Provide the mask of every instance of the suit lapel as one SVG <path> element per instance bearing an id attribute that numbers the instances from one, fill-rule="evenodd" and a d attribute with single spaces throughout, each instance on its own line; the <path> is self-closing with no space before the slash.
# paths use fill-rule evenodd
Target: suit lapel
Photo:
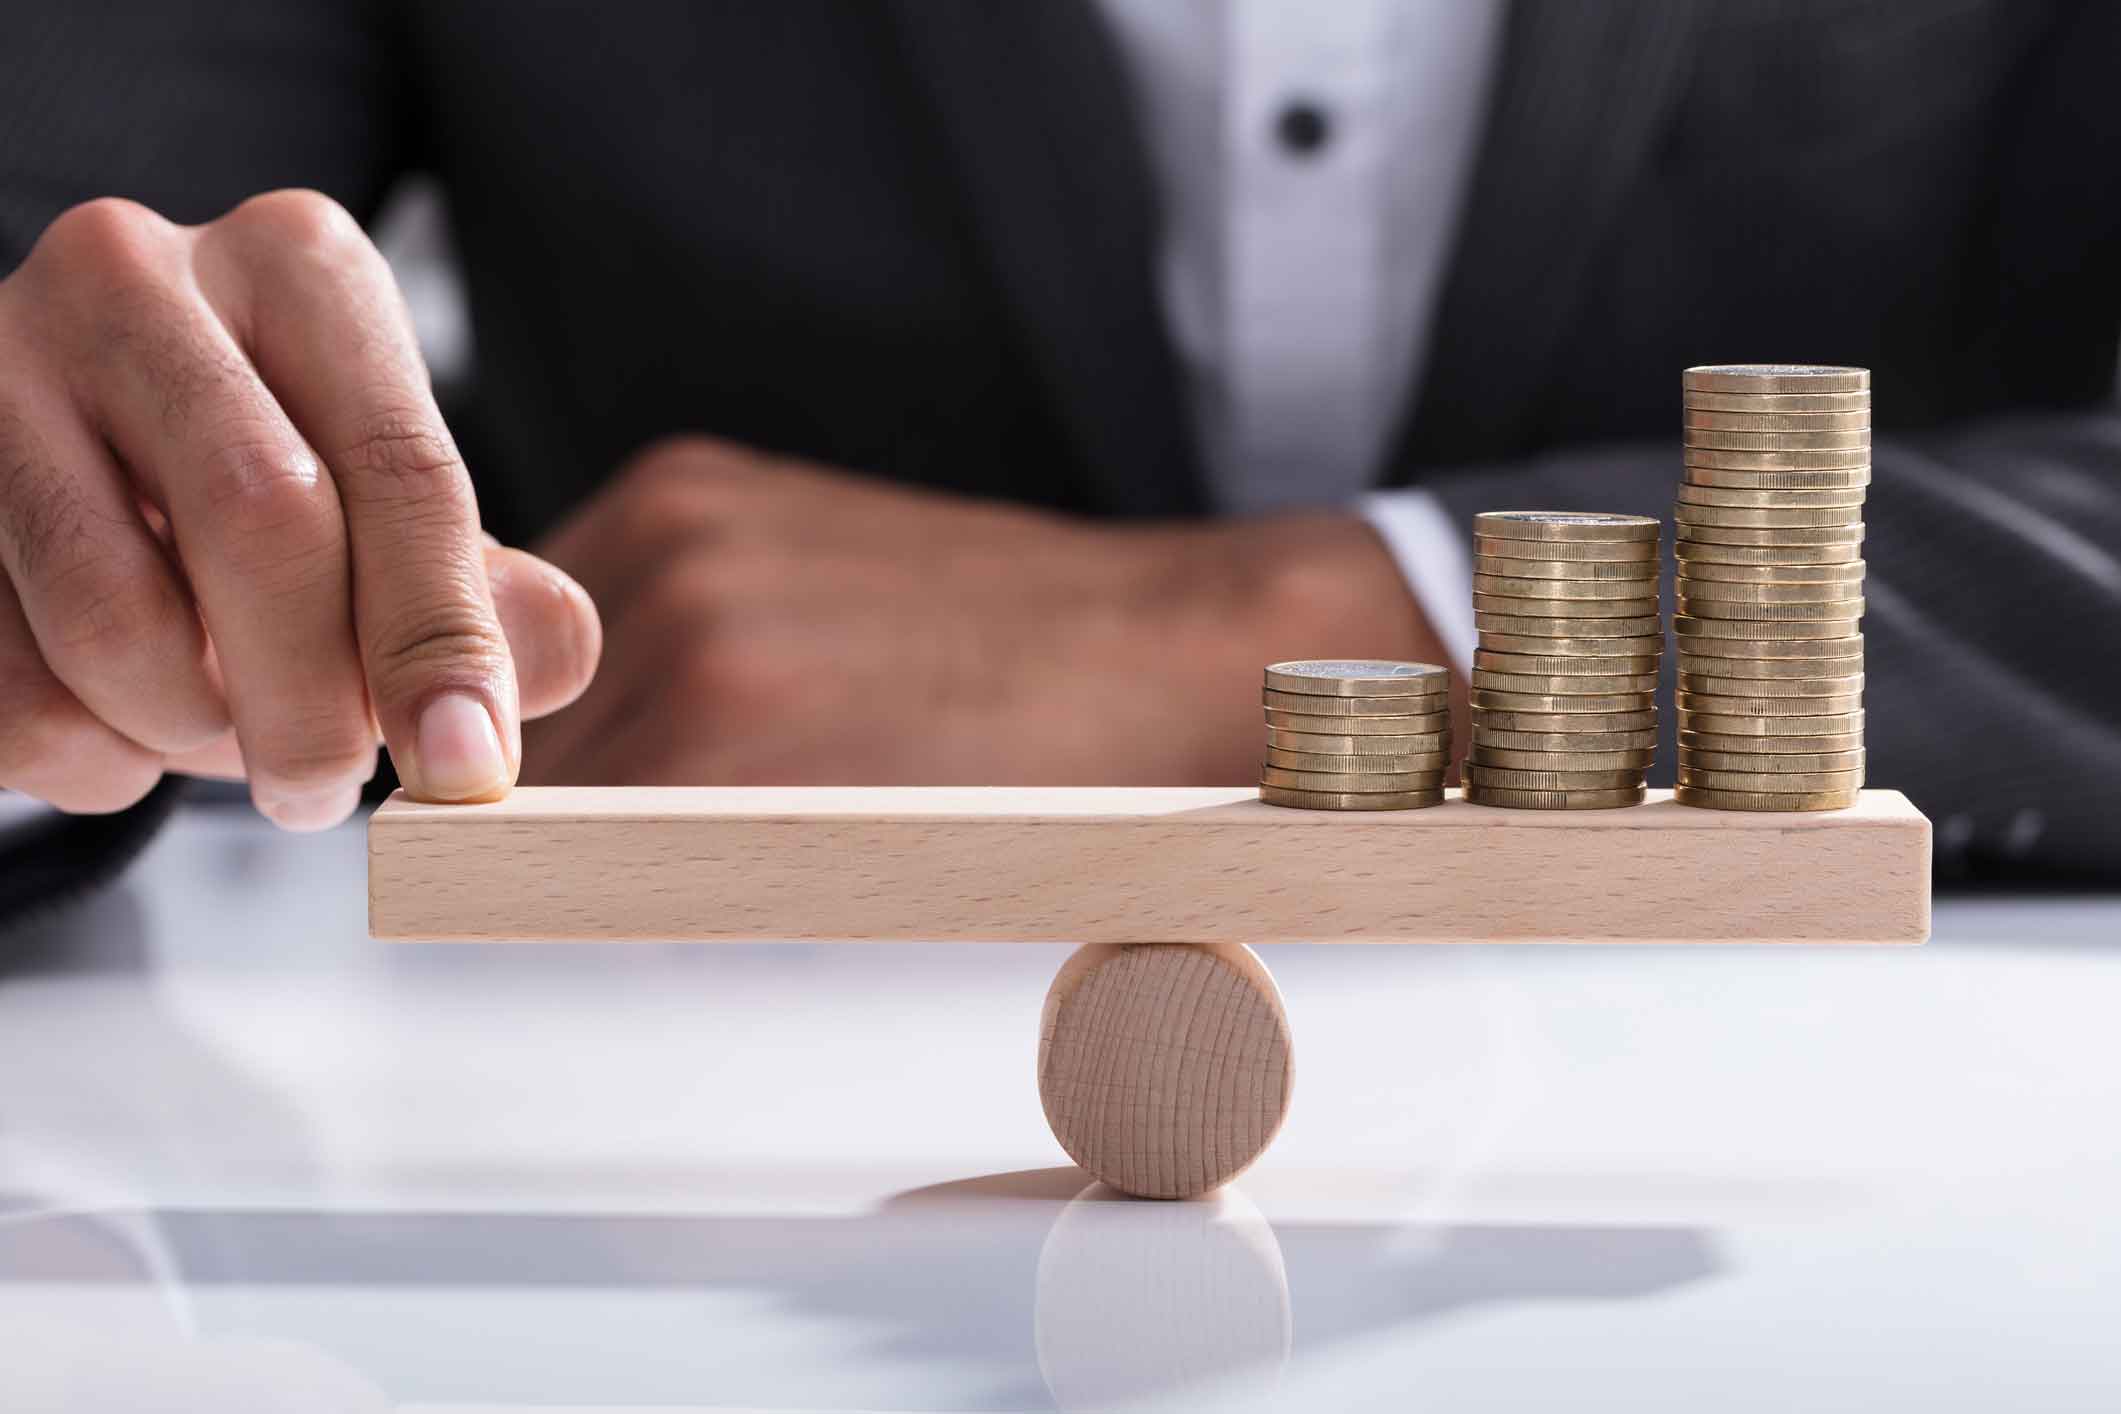
<path id="1" fill-rule="evenodd" d="M 1513 0 L 1486 133 L 1430 341 L 1427 377 L 1397 443 L 1389 480 L 1404 480 L 1410 465 L 1528 452 L 1542 440 L 1537 400 L 1584 293 L 1584 277 L 1610 219 L 1647 157 L 1686 76 L 1698 0 Z"/>
<path id="2" fill-rule="evenodd" d="M 1184 514 L 1205 508 L 1203 481 L 1183 410 L 1181 383 L 1158 303 L 1153 273 L 1156 247 L 1153 192 L 1117 58 L 1090 8 L 1076 0 L 1026 0 L 1022 3 L 943 4 L 930 0 L 891 0 L 904 53 L 967 194 L 972 232 L 1017 325 L 1025 353 L 1045 381 L 1099 504 L 1126 515 Z"/>

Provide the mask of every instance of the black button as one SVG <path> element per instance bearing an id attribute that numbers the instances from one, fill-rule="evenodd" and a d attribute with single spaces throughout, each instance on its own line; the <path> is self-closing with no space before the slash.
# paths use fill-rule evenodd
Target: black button
<path id="1" fill-rule="evenodd" d="M 1327 114 L 1315 104 L 1298 99 L 1285 105 L 1276 119 L 1275 128 L 1277 137 L 1286 150 L 1296 155 L 1310 155 L 1325 146 L 1331 135 L 1331 126 Z"/>

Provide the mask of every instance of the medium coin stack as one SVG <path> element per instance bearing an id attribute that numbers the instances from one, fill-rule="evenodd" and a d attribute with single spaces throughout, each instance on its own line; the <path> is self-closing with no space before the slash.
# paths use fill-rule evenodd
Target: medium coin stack
<path id="1" fill-rule="evenodd" d="M 1595 809 L 1640 804 L 1655 743 L 1654 691 L 1664 642 L 1658 599 L 1658 523 L 1654 518 L 1598 513 L 1492 512 L 1476 515 L 1474 601 L 1478 644 L 1472 676 L 1471 744 L 1464 771 L 1466 800 L 1477 804 L 1532 809 Z"/>
<path id="2" fill-rule="evenodd" d="M 1742 811 L 1809 811 L 1855 805 L 1864 778 L 1863 645 L 1863 505 L 1870 476 L 1870 376 L 1859 368 L 1760 365 L 1691 368 L 1683 374 L 1684 478 L 1676 506 L 1679 755 L 1676 800 L 1691 806 Z"/>
<path id="3" fill-rule="evenodd" d="M 1437 665 L 1409 662 L 1355 660 L 1312 660 L 1277 663 L 1266 668 L 1263 697 L 1267 738 L 1259 796 L 1269 804 L 1323 810 L 1399 810 L 1441 804 L 1444 775 L 1452 759 L 1447 670 Z"/>

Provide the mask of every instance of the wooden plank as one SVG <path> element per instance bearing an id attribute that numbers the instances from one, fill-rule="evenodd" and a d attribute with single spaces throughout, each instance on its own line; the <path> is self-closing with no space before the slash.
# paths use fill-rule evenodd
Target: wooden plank
<path id="1" fill-rule="evenodd" d="M 1930 823 L 1897 791 L 1867 791 L 1855 808 L 1818 814 L 1744 814 L 1683 808 L 1658 791 L 1647 805 L 1606 811 L 1530 812 L 1448 803 L 1408 812 L 1326 813 L 1266 806 L 1247 788 L 524 788 L 495 804 L 438 806 L 392 797 L 370 821 L 370 929 L 377 938 L 1173 942 L 1919 942 L 1929 935 Z"/>

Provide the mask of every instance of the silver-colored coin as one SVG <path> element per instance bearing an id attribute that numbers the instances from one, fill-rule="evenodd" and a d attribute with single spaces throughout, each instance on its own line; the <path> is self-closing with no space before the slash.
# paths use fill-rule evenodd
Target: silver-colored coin
<path id="1" fill-rule="evenodd" d="M 1337 811 L 1385 811 L 1424 808 L 1443 804 L 1444 794 L 1441 786 L 1413 791 L 1371 792 L 1326 792 L 1280 788 L 1262 784 L 1259 792 L 1261 801 L 1270 805 L 1291 808 Z"/>
<path id="2" fill-rule="evenodd" d="M 1583 562 L 1639 565 L 1657 560 L 1657 542 L 1654 538 L 1637 541 L 1540 541 L 1491 536 L 1475 532 L 1474 551 L 1484 557 L 1512 560 L 1527 559 L 1543 562 Z"/>
<path id="3" fill-rule="evenodd" d="M 1541 511 L 1500 511 L 1477 513 L 1474 524 L 1475 534 L 1494 538 L 1538 541 L 1655 542 L 1658 534 L 1658 520 L 1650 517 L 1604 513 Z"/>
<path id="4" fill-rule="evenodd" d="M 1263 762 L 1265 766 L 1300 772 L 1322 772 L 1340 774 L 1395 775 L 1445 771 L 1455 758 L 1450 750 L 1440 750 L 1418 753 L 1383 755 L 1352 755 L 1298 752 L 1269 747 L 1264 754 Z"/>
<path id="5" fill-rule="evenodd" d="M 1266 744 L 1269 749 L 1301 754 L 1356 756 L 1425 754 L 1451 751 L 1451 733 L 1441 730 L 1419 733 L 1364 735 L 1357 734 L 1297 732 L 1269 726 L 1266 730 Z"/>
<path id="6" fill-rule="evenodd" d="M 1269 688 L 1262 691 L 1263 706 L 1277 710 L 1322 716 L 1399 716 L 1418 715 L 1445 710 L 1448 705 L 1448 695 L 1440 692 L 1417 696 L 1338 696 L 1292 693 Z"/>
<path id="7" fill-rule="evenodd" d="M 1338 716 L 1292 713 L 1269 708 L 1262 713 L 1269 728 L 1320 735 L 1375 736 L 1405 736 L 1447 731 L 1451 720 L 1449 712 L 1442 710 L 1402 716 Z"/>
<path id="8" fill-rule="evenodd" d="M 1654 585 L 1658 575 L 1658 563 L 1653 559 L 1625 561 L 1540 560 L 1510 559 L 1476 553 L 1473 566 L 1476 576 L 1521 579 L 1610 582 Z"/>
<path id="9" fill-rule="evenodd" d="M 1753 394 L 1775 395 L 1867 392 L 1871 386 L 1870 370 L 1858 367 L 1788 364 L 1732 364 L 1692 366 L 1682 373 L 1682 388 L 1688 393 Z"/>
<path id="10" fill-rule="evenodd" d="M 1369 773 L 1290 770 L 1273 766 L 1262 766 L 1260 784 L 1288 789 L 1339 792 L 1422 790 L 1440 788 L 1444 768 L 1402 773 L 1373 772 Z"/>
<path id="11" fill-rule="evenodd" d="M 1436 664 L 1387 660 L 1339 660 L 1302 660 L 1276 663 L 1265 668 L 1265 687 L 1283 692 L 1346 697 L 1410 696 L 1447 691 L 1449 670 Z"/>

